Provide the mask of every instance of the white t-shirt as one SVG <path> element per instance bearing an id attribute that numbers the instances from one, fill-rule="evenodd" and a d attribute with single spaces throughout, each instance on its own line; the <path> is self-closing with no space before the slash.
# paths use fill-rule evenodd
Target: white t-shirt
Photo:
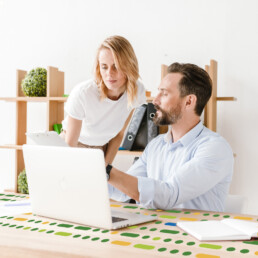
<path id="1" fill-rule="evenodd" d="M 95 146 L 102 146 L 106 144 L 120 132 L 123 127 L 126 120 L 133 109 L 145 103 L 146 103 L 145 90 L 143 84 L 139 81 L 137 81 L 138 89 L 137 96 L 131 106 L 128 106 L 127 95 L 127 91 L 116 101 L 106 98 L 100 101 L 100 95 L 99 88 L 93 79 L 78 84 L 71 92 L 65 106 L 65 110 L 69 116 L 82 121 L 82 127 L 78 141 L 84 144 Z M 67 116 L 62 123 L 64 131 L 66 130 L 68 117 Z"/>

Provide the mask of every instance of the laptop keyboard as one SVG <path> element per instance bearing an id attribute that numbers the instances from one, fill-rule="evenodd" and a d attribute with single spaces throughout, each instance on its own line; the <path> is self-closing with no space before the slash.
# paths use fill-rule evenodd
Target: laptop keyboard
<path id="1" fill-rule="evenodd" d="M 112 217 L 112 223 L 121 221 L 128 220 L 128 219 L 117 217 Z"/>

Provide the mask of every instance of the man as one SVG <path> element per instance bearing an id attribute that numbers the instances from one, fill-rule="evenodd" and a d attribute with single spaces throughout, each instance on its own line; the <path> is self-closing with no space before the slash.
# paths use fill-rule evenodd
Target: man
<path id="1" fill-rule="evenodd" d="M 168 73 L 161 82 L 158 94 L 153 101 L 157 111 L 154 120 L 158 125 L 171 125 L 167 134 L 160 135 L 151 141 L 135 164 L 131 167 L 127 173 L 123 173 L 110 165 L 106 167 L 110 175 L 109 186 L 110 198 L 121 201 L 133 198 L 143 206 L 147 208 L 157 208 L 166 210 L 173 208 L 183 208 L 216 211 L 223 211 L 226 197 L 227 196 L 233 172 L 233 154 L 228 142 L 218 134 L 204 127 L 200 119 L 201 114 L 211 95 L 212 89 L 212 83 L 210 77 L 204 70 L 193 64 L 184 64 L 174 63 L 168 67 Z"/>

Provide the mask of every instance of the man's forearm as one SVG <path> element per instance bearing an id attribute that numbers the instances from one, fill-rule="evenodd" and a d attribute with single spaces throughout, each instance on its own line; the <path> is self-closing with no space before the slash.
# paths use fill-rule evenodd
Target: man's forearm
<path id="1" fill-rule="evenodd" d="M 108 182 L 113 186 L 133 199 L 137 201 L 139 201 L 138 181 L 137 177 L 132 176 L 125 173 L 113 167 L 110 174 L 110 178 Z"/>

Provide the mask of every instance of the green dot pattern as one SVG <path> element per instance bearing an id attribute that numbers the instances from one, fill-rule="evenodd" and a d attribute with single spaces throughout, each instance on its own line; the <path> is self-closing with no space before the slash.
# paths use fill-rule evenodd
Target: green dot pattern
<path id="1" fill-rule="evenodd" d="M 100 239 L 99 237 L 96 237 L 91 239 L 92 241 L 96 241 Z"/>
<path id="2" fill-rule="evenodd" d="M 133 246 L 136 248 L 138 248 L 147 250 L 151 250 L 155 248 L 155 247 L 151 245 L 137 244 Z"/>
<path id="3" fill-rule="evenodd" d="M 56 232 L 55 235 L 64 236 L 71 236 L 72 234 L 73 233 L 63 232 Z M 48 233 L 48 232 L 47 231 L 47 233 Z"/>
<path id="4" fill-rule="evenodd" d="M 82 230 L 87 231 L 85 230 L 90 230 L 91 228 L 90 227 L 78 226 L 76 227 L 75 228 L 75 229 Z"/>
<path id="5" fill-rule="evenodd" d="M 244 254 L 249 253 L 249 250 L 247 249 L 243 249 L 239 251 Z"/>
<path id="6" fill-rule="evenodd" d="M 201 247 L 211 249 L 220 249 L 223 247 L 221 245 L 207 244 L 200 244 L 199 247 Z"/>
<path id="7" fill-rule="evenodd" d="M 258 245 L 258 240 L 254 240 L 256 241 L 243 241 L 243 243 L 247 244 Z"/>
<path id="8" fill-rule="evenodd" d="M 187 251 L 188 252 L 183 252 L 183 254 L 184 256 L 188 256 L 192 254 L 191 252 Z"/>
<path id="9" fill-rule="evenodd" d="M 158 217 L 160 217 L 160 218 L 173 219 L 178 218 L 174 216 L 164 215 L 162 215 Z"/>
<path id="10" fill-rule="evenodd" d="M 121 236 L 131 237 L 135 238 L 139 236 L 139 234 L 129 233 L 122 233 Z"/>
<path id="11" fill-rule="evenodd" d="M 59 224 L 56 226 L 60 227 L 69 228 L 73 227 L 73 225 L 67 224 Z"/>
<path id="12" fill-rule="evenodd" d="M 193 212 L 174 210 L 168 210 L 161 213 L 157 209 L 157 213 L 150 215 L 152 216 L 159 216 L 155 219 L 159 219 L 146 226 L 144 225 L 135 225 L 125 228 L 126 232 L 123 231 L 116 235 L 112 236 L 112 240 L 108 238 L 112 231 L 84 226 L 73 225 L 69 223 L 51 222 L 53 223 L 45 222 L 36 217 L 37 215 L 25 214 L 30 216 L 23 221 L 22 219 L 17 219 L 22 224 L 23 222 L 25 226 L 19 225 L 17 221 L 13 221 L 17 224 L 7 223 L 18 217 L 12 216 L 1 216 L 0 218 L 3 219 L 0 223 L 3 227 L 13 228 L 27 230 L 30 232 L 39 232 L 70 238 L 87 240 L 93 242 L 106 243 L 115 240 L 124 242 L 129 240 L 115 239 L 120 236 L 118 235 L 129 238 L 134 238 L 131 242 L 135 241 L 132 246 L 139 249 L 146 250 L 155 250 L 161 254 L 158 255 L 175 254 L 174 257 L 180 256 L 190 256 L 194 254 L 189 250 L 199 247 L 216 250 L 222 249 L 222 245 L 210 243 L 198 243 L 190 240 L 195 240 L 188 237 L 184 237 L 189 235 L 181 230 L 171 230 L 171 228 L 177 229 L 177 227 L 168 227 L 179 219 L 179 212 L 183 217 L 183 214 L 190 214 Z M 250 249 L 244 248 L 236 250 L 236 248 L 230 245 L 229 241 L 223 246 L 224 252 L 231 253 L 233 255 L 238 252 L 239 255 L 247 254 L 247 256 L 253 254 L 253 250 L 250 245 L 254 245 L 258 246 L 258 240 L 253 240 L 251 241 L 242 241 L 242 243 L 249 245 Z M 234 216 L 232 215 L 215 214 L 211 213 L 199 213 L 199 217 L 195 217 L 199 220 L 205 221 L 206 219 L 201 219 L 201 216 L 206 216 L 208 220 L 219 217 L 224 218 L 229 218 Z M 2 201 L 17 201 L 5 197 L 15 197 L 24 198 L 27 196 L 4 195 L 0 193 L 0 196 L 3 196 Z M 132 209 L 133 213 L 146 209 L 127 205 L 122 208 Z M 107 234 L 101 239 L 99 234 L 94 234 L 91 232 L 97 232 Z M 60 230 L 70 229 L 71 227 L 73 233 L 68 232 L 58 231 L 56 227 Z M 150 233 L 156 231 L 162 233 L 162 238 L 152 233 Z M 93 235 L 81 235 L 82 231 L 88 231 L 92 231 L 87 233 Z M 56 225 L 54 230 L 46 229 L 47 227 Z M 47 226 L 40 228 L 40 223 L 47 224 Z M 177 234 L 178 235 L 175 240 L 173 235 Z M 147 209 L 149 210 L 155 212 L 155 209 Z M 27 221 L 32 226 L 26 225 Z M 182 245 L 185 250 L 180 250 Z M 144 231 L 146 232 L 137 232 L 138 230 Z M 143 233 L 148 234 L 150 235 L 141 234 Z M 235 240 L 230 243 L 236 242 Z M 78 230 L 77 234 L 75 230 Z M 209 254 L 207 249 L 207 255 Z M 174 221 L 170 220 L 177 219 Z M 198 215 L 197 213 L 193 215 Z"/>
<path id="13" fill-rule="evenodd" d="M 195 242 L 188 242 L 187 244 L 188 246 L 192 246 L 195 245 Z"/>
<path id="14" fill-rule="evenodd" d="M 181 211 L 177 210 L 166 210 L 166 212 L 173 213 L 181 213 Z"/>
<path id="15" fill-rule="evenodd" d="M 180 231 L 168 230 L 164 229 L 159 231 L 162 233 L 174 234 L 178 234 L 179 232 Z"/>

